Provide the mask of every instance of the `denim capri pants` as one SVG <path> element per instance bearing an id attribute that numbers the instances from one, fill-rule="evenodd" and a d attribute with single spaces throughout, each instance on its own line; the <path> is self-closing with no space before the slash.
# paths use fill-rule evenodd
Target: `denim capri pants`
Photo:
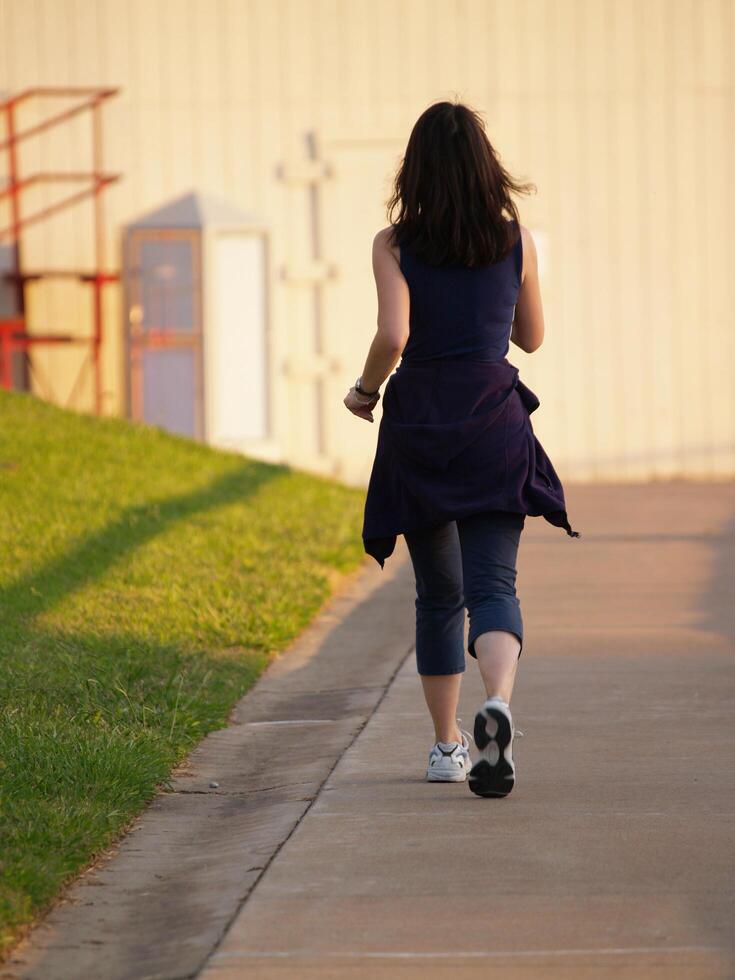
<path id="1" fill-rule="evenodd" d="M 526 514 L 492 510 L 465 517 L 431 528 L 405 533 L 404 537 L 411 557 L 416 579 L 416 653 L 418 674 L 435 675 L 459 673 L 465 671 L 464 629 L 466 607 L 469 617 L 468 653 L 475 658 L 474 640 L 483 633 L 492 630 L 504 630 L 515 634 L 523 647 L 523 625 L 519 601 L 516 594 L 517 554 Z"/>

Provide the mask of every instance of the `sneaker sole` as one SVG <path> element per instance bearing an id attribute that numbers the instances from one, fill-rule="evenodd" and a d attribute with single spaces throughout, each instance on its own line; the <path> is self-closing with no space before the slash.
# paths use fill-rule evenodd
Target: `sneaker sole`
<path id="1" fill-rule="evenodd" d="M 474 728 L 474 741 L 481 754 L 481 758 L 475 763 L 469 773 L 468 780 L 471 791 L 482 797 L 504 797 L 510 793 L 515 783 L 515 773 L 514 768 L 505 757 L 505 751 L 512 740 L 511 724 L 507 716 L 502 710 L 493 707 L 483 708 L 476 714 Z M 499 754 L 497 763 L 492 764 L 487 757 L 486 749 L 493 742 L 497 743 Z M 489 720 L 493 723 L 490 730 L 497 726 L 494 736 L 489 735 L 487 728 Z"/>
<path id="2" fill-rule="evenodd" d="M 442 774 L 438 773 L 434 770 L 427 770 L 426 781 L 458 782 L 467 780 L 467 772 L 465 771 L 454 774 Z"/>

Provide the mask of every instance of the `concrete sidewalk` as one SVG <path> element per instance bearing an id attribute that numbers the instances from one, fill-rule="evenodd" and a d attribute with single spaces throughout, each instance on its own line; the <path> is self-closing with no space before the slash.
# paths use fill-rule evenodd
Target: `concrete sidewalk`
<path id="1" fill-rule="evenodd" d="M 735 978 L 735 784 L 734 669 L 735 485 L 673 482 L 647 485 L 570 488 L 568 504 L 581 540 L 568 539 L 539 519 L 528 520 L 521 548 L 518 583 L 527 634 L 512 704 L 516 726 L 526 734 L 516 741 L 517 783 L 509 798 L 480 800 L 463 784 L 427 784 L 422 777 L 432 737 L 411 652 L 367 724 L 338 762 L 318 796 L 253 890 L 202 975 L 208 980 L 239 978 L 476 977 L 601 978 Z M 468 663 L 460 714 L 468 728 L 482 694 L 476 665 Z"/>

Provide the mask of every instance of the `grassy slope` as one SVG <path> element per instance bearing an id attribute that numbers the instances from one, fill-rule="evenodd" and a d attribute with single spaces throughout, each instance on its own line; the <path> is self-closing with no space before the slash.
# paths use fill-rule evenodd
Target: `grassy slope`
<path id="1" fill-rule="evenodd" d="M 276 652 L 298 634 L 330 594 L 340 573 L 355 567 L 363 557 L 359 531 L 364 494 L 322 478 L 211 449 L 148 427 L 65 412 L 28 395 L 0 392 L 0 900 L 0 951 L 54 896 L 62 885 L 112 840 L 152 795 L 155 787 L 206 732 L 224 725 L 230 708 Z"/>

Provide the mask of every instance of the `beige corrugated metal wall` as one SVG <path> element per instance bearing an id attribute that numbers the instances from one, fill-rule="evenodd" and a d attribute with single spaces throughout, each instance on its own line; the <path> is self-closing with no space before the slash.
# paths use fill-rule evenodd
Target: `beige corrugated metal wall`
<path id="1" fill-rule="evenodd" d="M 518 201 L 523 221 L 538 236 L 547 327 L 546 344 L 531 357 L 511 346 L 510 358 L 542 401 L 533 423 L 563 477 L 627 477 L 735 473 L 735 335 L 731 241 L 735 198 L 734 0 L 240 0 L 0 0 L 0 88 L 8 93 L 39 84 L 120 85 L 123 95 L 106 110 L 106 165 L 125 176 L 108 196 L 108 256 L 118 265 L 120 225 L 191 187 L 215 191 L 272 223 L 274 267 L 271 288 L 275 362 L 275 425 L 285 459 L 359 482 L 367 476 L 376 430 L 347 414 L 340 401 L 362 366 L 374 328 L 376 307 L 370 260 L 371 237 L 386 224 L 382 203 L 414 119 L 430 102 L 456 94 L 482 110 L 492 139 L 510 170 L 537 183 L 538 194 Z M 27 262 L 32 266 L 89 264 L 91 257 L 80 211 L 28 232 Z M 77 329 L 88 322 L 88 310 L 75 287 L 38 287 L 30 312 L 37 328 Z M 24 149 L 27 164 L 73 168 L 87 135 L 81 124 Z M 119 326 L 105 353 L 106 411 L 121 410 L 122 366 Z M 311 153 L 333 172 L 313 185 L 298 181 L 298 169 Z M 70 379 L 70 353 L 44 354 L 44 372 Z M 108 300 L 116 327 L 122 316 L 116 289 Z"/>

